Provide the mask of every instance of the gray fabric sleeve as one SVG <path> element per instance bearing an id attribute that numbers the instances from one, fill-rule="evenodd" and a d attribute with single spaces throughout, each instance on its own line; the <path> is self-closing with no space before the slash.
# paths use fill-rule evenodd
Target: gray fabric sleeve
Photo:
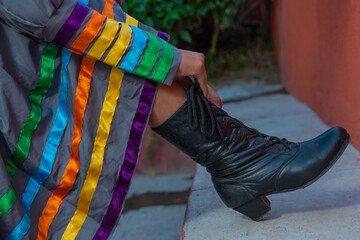
<path id="1" fill-rule="evenodd" d="M 181 53 L 179 49 L 175 48 L 174 49 L 174 56 L 173 60 L 172 65 L 169 72 L 168 73 L 163 83 L 164 84 L 170 86 L 172 86 L 171 85 L 178 70 L 181 60 Z"/>
<path id="2" fill-rule="evenodd" d="M 46 41 L 51 41 L 60 28 L 70 15 L 76 4 L 76 1 L 72 0 L 51 0 L 47 1 L 33 0 L 27 0 L 25 4 L 23 0 L 0 0 L 0 18 L 9 26 L 17 31 L 32 37 Z"/>
<path id="3" fill-rule="evenodd" d="M 20 7 L 25 4 L 23 0 L 0 0 L 0 17 L 4 23 L 19 32 L 45 42 L 51 42 L 60 47 L 65 47 L 74 53 L 81 54 L 99 61 L 103 61 L 111 66 L 116 67 L 118 62 L 112 61 L 105 61 L 105 56 L 92 55 L 86 53 L 82 50 L 69 48 L 69 43 L 73 42 L 80 34 L 89 21 L 91 14 L 95 14 L 96 11 L 79 3 L 75 0 L 26 0 L 26 7 Z M 174 57 L 170 69 L 163 71 L 155 76 L 151 75 L 147 75 L 147 71 L 138 72 L 134 73 L 125 68 L 123 70 L 154 81 L 164 83 L 170 85 L 179 65 L 181 58 L 180 51 L 173 46 Z M 150 33 L 163 38 L 164 34 L 142 24 L 139 24 L 139 30 L 148 29 Z M 120 20 L 127 16 L 116 2 L 114 8 L 114 12 L 119 15 Z M 110 39 L 113 43 L 120 38 L 121 33 L 120 29 L 127 24 L 119 22 L 119 34 Z M 77 30 L 74 34 L 67 30 L 69 26 L 76 25 L 73 21 L 79 21 Z M 158 60 L 170 58 L 167 54 L 161 54 Z M 93 37 L 98 37 L 101 33 L 94 33 Z M 146 45 L 145 46 L 144 53 L 149 51 Z M 133 46 L 131 43 L 126 51 Z M 110 44 L 108 48 L 112 48 L 113 44 Z M 104 21 L 105 24 L 110 21 Z M 155 62 L 153 66 L 157 66 Z M 104 53 L 109 53 L 109 50 Z"/>

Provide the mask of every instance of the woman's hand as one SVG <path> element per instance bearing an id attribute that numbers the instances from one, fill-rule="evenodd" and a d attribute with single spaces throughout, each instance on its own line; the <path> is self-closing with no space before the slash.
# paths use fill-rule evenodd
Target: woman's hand
<path id="1" fill-rule="evenodd" d="M 193 84 L 189 76 L 193 76 L 199 84 L 199 85 L 202 90 L 205 97 L 215 105 L 220 108 L 222 108 L 223 104 L 220 98 L 215 91 L 215 90 L 210 87 L 207 83 L 207 76 L 205 66 L 205 56 L 201 53 L 194 52 L 185 50 L 180 50 L 182 55 L 182 59 L 178 71 L 175 76 L 175 79 L 183 82 L 187 86 Z"/>
<path id="2" fill-rule="evenodd" d="M 175 79 L 181 80 L 190 76 L 193 76 L 198 83 L 203 92 L 203 93 L 210 101 L 209 96 L 209 92 L 207 82 L 207 76 L 205 66 L 205 58 L 204 54 L 185 50 L 180 50 L 181 52 L 181 57 L 182 57 L 179 68 L 175 76 Z"/>

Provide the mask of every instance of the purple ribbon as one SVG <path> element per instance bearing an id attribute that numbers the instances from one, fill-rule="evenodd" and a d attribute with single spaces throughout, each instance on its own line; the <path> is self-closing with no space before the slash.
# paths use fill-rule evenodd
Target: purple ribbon
<path id="1" fill-rule="evenodd" d="M 161 31 L 158 31 L 157 35 L 160 39 L 161 38 L 167 42 L 171 41 L 170 40 L 170 36 L 166 33 Z"/>
<path id="2" fill-rule="evenodd" d="M 100 240 L 104 240 L 108 238 L 116 223 L 123 206 L 124 201 L 130 184 L 131 179 L 135 169 L 142 139 L 151 109 L 153 100 L 157 89 L 157 83 L 146 79 L 146 81 L 140 96 L 139 102 L 130 131 L 129 139 L 125 153 L 124 161 L 121 168 L 115 187 L 109 207 L 103 220 L 93 239 Z"/>
<path id="3" fill-rule="evenodd" d="M 77 3 L 69 17 L 61 28 L 57 33 L 55 37 L 52 42 L 54 44 L 60 47 L 65 47 L 68 42 L 75 33 L 79 28 L 90 10 L 88 7 L 78 2 Z"/>

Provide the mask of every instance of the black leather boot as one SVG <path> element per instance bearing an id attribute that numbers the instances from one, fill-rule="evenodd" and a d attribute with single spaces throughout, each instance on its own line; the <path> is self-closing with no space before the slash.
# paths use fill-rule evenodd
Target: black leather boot
<path id="1" fill-rule="evenodd" d="M 266 135 L 246 126 L 241 122 L 229 116 L 226 112 L 212 104 L 206 99 L 197 85 L 193 85 L 187 91 L 188 99 L 165 123 L 153 130 L 188 155 L 195 161 L 205 167 L 211 175 L 216 191 L 227 206 L 255 220 L 261 220 L 270 210 L 270 201 L 265 197 L 271 194 L 295 190 L 308 186 L 320 177 L 333 165 L 343 152 L 350 141 L 350 137 L 345 129 L 338 127 L 332 128 L 321 135 L 309 141 L 296 143 Z"/>

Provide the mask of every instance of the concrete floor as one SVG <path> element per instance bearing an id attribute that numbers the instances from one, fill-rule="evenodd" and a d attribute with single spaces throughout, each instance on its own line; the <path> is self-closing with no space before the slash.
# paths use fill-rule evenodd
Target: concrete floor
<path id="1" fill-rule="evenodd" d="M 114 233 L 119 237 L 116 239 L 123 240 L 176 240 L 180 239 L 181 230 L 183 223 L 186 208 L 186 204 L 181 205 L 169 206 L 155 206 L 142 208 L 138 210 L 128 212 L 121 217 L 122 218 L 119 233 Z"/>
<path id="2" fill-rule="evenodd" d="M 195 176 L 193 190 L 189 199 L 186 219 L 183 229 L 182 239 L 189 240 L 260 240 L 264 239 L 315 240 L 360 240 L 360 152 L 350 145 L 336 164 L 321 178 L 317 182 L 303 190 L 287 193 L 272 195 L 268 197 L 272 204 L 272 209 L 264 221 L 254 222 L 245 216 L 225 207 L 217 195 L 211 183 L 209 175 L 204 168 L 199 167 Z M 290 95 L 284 94 L 274 94 L 255 98 L 245 101 L 227 104 L 223 107 L 226 111 L 246 124 L 270 135 L 287 138 L 292 141 L 302 141 L 310 139 L 320 134 L 329 128 L 317 116 L 313 111 Z"/>
<path id="3" fill-rule="evenodd" d="M 142 197 L 141 201 L 136 209 L 129 210 L 123 214 L 118 222 L 120 226 L 112 235 L 110 239 L 123 240 L 176 240 L 180 239 L 181 230 L 183 223 L 185 214 L 188 192 L 192 184 L 193 174 L 173 174 L 171 175 L 147 176 L 135 175 L 131 184 L 125 205 L 125 208 L 138 198 Z M 158 196 L 166 198 L 172 193 L 181 193 L 186 194 L 185 199 L 182 204 L 177 204 L 176 199 L 163 199 L 159 200 Z M 167 205 L 161 205 L 157 203 L 165 204 Z"/>

